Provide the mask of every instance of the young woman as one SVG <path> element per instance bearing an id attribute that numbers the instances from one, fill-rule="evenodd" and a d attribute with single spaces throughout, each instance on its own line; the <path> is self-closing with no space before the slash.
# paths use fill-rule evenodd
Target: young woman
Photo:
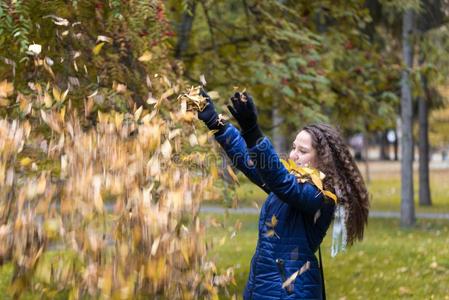
<path id="1" fill-rule="evenodd" d="M 204 91 L 208 104 L 203 111 L 198 112 L 199 119 L 203 120 L 209 129 L 215 130 L 215 138 L 226 152 L 235 167 L 242 171 L 250 180 L 269 194 L 260 212 L 258 241 L 255 253 L 252 259 L 248 281 L 244 293 L 244 299 L 322 299 L 322 280 L 317 259 L 314 254 L 319 247 L 335 214 L 341 227 L 335 234 L 340 243 L 352 245 L 356 240 L 362 240 L 368 216 L 369 204 L 367 191 L 362 177 L 351 155 L 340 134 L 331 126 L 323 124 L 305 126 L 298 134 L 293 142 L 290 158 L 301 166 L 310 166 L 318 169 L 326 175 L 323 181 L 324 189 L 334 192 L 338 198 L 337 206 L 333 200 L 328 198 L 314 185 L 308 182 L 302 183 L 284 167 L 268 138 L 264 137 L 257 123 L 257 112 L 252 98 L 246 93 L 236 93 L 231 99 L 233 105 L 227 107 L 240 125 L 241 133 L 231 124 L 221 121 L 210 98 Z M 289 284 L 284 284 L 291 276 L 302 268 L 302 272 Z M 333 247 L 334 254 L 339 249 L 336 243 Z"/>

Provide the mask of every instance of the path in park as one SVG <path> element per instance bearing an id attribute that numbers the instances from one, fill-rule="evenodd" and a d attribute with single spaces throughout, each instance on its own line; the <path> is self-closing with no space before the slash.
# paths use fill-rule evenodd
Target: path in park
<path id="1" fill-rule="evenodd" d="M 370 211 L 369 216 L 373 218 L 400 218 L 400 212 L 392 211 Z M 449 219 L 449 213 L 416 213 L 416 217 L 420 219 Z M 236 214 L 259 214 L 259 209 L 252 207 L 242 207 L 235 209 L 227 209 L 229 213 Z M 227 210 L 225 208 L 218 206 L 211 206 L 207 205 L 201 207 L 201 212 L 210 213 L 223 213 Z"/>

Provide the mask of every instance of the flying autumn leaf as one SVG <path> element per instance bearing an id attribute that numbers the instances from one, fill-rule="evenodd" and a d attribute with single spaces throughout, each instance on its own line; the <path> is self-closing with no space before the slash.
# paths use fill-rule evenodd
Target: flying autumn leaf
<path id="1" fill-rule="evenodd" d="M 297 277 L 306 271 L 310 269 L 310 263 L 308 260 L 299 270 L 295 272 L 282 284 L 282 288 L 285 288 L 289 286 L 294 282 Z"/>
<path id="2" fill-rule="evenodd" d="M 228 172 L 228 173 L 231 177 L 235 183 L 239 184 L 239 181 L 237 176 L 234 172 L 231 166 L 229 165 L 227 165 L 227 168 L 226 168 Z"/>
<path id="3" fill-rule="evenodd" d="M 151 61 L 152 57 L 153 57 L 151 52 L 147 51 L 146 51 L 137 59 L 142 62 L 146 62 Z"/>
<path id="4" fill-rule="evenodd" d="M 105 43 L 103 42 L 102 42 L 98 44 L 92 49 L 92 53 L 95 55 L 98 55 L 102 49 Z"/>
<path id="5" fill-rule="evenodd" d="M 10 83 L 6 80 L 2 80 L 4 81 L 0 82 L 0 98 L 6 98 L 12 95 L 14 91 L 14 87 L 12 83 Z"/>

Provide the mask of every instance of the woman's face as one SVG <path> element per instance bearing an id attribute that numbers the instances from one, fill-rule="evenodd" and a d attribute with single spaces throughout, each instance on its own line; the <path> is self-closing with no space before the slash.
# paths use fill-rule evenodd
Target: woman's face
<path id="1" fill-rule="evenodd" d="M 297 165 L 304 166 L 308 166 L 316 168 L 317 167 L 316 160 L 316 152 L 312 145 L 312 137 L 307 131 L 303 130 L 298 133 L 293 143 L 292 148 L 290 153 L 289 158 L 293 160 Z"/>

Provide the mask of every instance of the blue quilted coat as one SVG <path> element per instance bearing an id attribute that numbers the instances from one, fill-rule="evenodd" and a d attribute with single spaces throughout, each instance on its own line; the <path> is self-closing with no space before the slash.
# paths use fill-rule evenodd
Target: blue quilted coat
<path id="1" fill-rule="evenodd" d="M 266 137 L 253 147 L 248 150 L 245 141 L 235 127 L 229 124 L 223 132 L 215 137 L 230 158 L 234 166 L 240 170 L 254 183 L 270 194 L 264 203 L 260 213 L 258 228 L 259 232 L 257 246 L 251 263 L 249 276 L 243 297 L 247 299 L 322 299 L 321 284 L 321 277 L 318 262 L 314 254 L 322 241 L 331 222 L 335 207 L 334 202 L 325 198 L 315 186 L 309 183 L 298 183 L 295 177 L 289 173 L 280 161 L 269 139 Z M 283 288 L 282 283 L 303 266 L 308 261 L 311 267 L 295 279 L 291 285 Z M 274 215 L 277 222 L 272 223 Z"/>

